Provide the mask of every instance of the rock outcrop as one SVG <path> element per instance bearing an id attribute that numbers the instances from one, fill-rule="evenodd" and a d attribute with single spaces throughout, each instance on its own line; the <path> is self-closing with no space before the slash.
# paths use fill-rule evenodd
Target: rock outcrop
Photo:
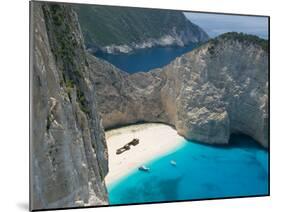
<path id="1" fill-rule="evenodd" d="M 77 19 L 77 15 L 69 7 L 50 3 L 31 2 L 31 35 L 31 71 L 31 140 L 30 144 L 31 158 L 30 170 L 31 184 L 31 193 L 30 206 L 32 210 L 82 206 L 89 205 L 102 205 L 109 204 L 104 179 L 108 171 L 107 149 L 101 120 L 96 108 L 96 98 L 94 93 L 95 89 L 88 79 L 89 72 L 85 49 L 82 36 Z"/>
<path id="2" fill-rule="evenodd" d="M 155 46 L 183 46 L 192 43 L 205 42 L 209 38 L 205 31 L 198 26 L 188 20 L 182 12 L 178 11 L 174 11 L 154 9 L 133 8 L 110 6 L 88 5 L 77 5 L 76 7 L 82 31 L 84 35 L 86 46 L 92 51 L 96 51 L 98 50 L 109 53 L 128 53 L 136 49 L 149 48 Z"/>
<path id="3" fill-rule="evenodd" d="M 231 133 L 243 133 L 252 137 L 265 147 L 268 147 L 268 53 L 266 48 L 267 42 L 254 36 L 244 35 L 236 33 L 227 33 L 176 59 L 166 66 L 160 69 L 156 69 L 146 73 L 137 73 L 130 75 L 125 73 L 111 65 L 89 55 L 90 66 L 95 76 L 94 80 L 97 90 L 98 107 L 101 113 L 104 127 L 111 128 L 116 126 L 139 122 L 163 122 L 175 126 L 179 134 L 187 138 L 207 143 L 227 144 Z"/>

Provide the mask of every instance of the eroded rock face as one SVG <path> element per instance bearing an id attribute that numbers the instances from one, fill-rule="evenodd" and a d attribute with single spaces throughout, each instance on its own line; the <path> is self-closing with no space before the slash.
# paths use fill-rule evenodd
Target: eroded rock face
<path id="1" fill-rule="evenodd" d="M 96 109 L 96 99 L 93 86 L 88 79 L 89 71 L 82 37 L 77 20 L 76 14 L 68 7 L 36 2 L 31 3 L 33 34 L 31 51 L 32 55 L 31 92 L 31 167 L 31 202 L 30 206 L 32 210 L 91 205 L 101 205 L 108 204 L 107 193 L 104 178 L 108 171 L 106 143 L 100 117 Z M 62 15 L 68 19 L 61 19 Z"/>
<path id="2" fill-rule="evenodd" d="M 161 75 L 160 70 L 156 70 L 148 73 L 139 73 L 135 75 L 129 75 L 110 64 L 94 57 L 88 54 L 89 60 L 89 64 L 93 71 L 93 81 L 96 87 L 96 92 L 98 103 L 98 108 L 102 115 L 103 123 L 103 127 L 108 128 L 115 127 L 121 125 L 144 121 L 149 122 L 153 122 L 157 121 L 168 122 L 168 119 L 162 106 L 160 91 L 165 82 L 161 77 L 157 77 Z"/>
<path id="3" fill-rule="evenodd" d="M 182 56 L 177 58 L 168 65 L 161 69 L 156 69 L 146 73 L 137 73 L 129 75 L 119 70 L 113 66 L 89 55 L 90 66 L 95 76 L 94 82 L 97 89 L 98 106 L 102 116 L 104 128 L 109 128 L 141 121 L 154 122 L 163 122 L 175 126 L 178 132 L 187 138 L 207 143 L 227 144 L 231 133 L 244 133 L 251 136 L 266 148 L 268 144 L 268 53 L 262 46 L 250 41 L 221 36 Z"/>

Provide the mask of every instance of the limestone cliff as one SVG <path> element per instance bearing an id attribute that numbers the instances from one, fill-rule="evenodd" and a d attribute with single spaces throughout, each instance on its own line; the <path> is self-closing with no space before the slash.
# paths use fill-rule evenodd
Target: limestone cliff
<path id="1" fill-rule="evenodd" d="M 97 112 L 96 105 L 95 89 L 88 79 L 89 72 L 85 49 L 76 14 L 69 7 L 49 3 L 31 2 L 31 9 L 31 57 L 31 126 L 30 130 L 31 140 L 30 144 L 31 158 L 30 170 L 31 184 L 31 201 L 30 206 L 32 210 L 91 205 L 101 205 L 108 204 L 107 193 L 104 178 L 108 171 L 106 143 L 100 117 Z"/>
<path id="2" fill-rule="evenodd" d="M 227 33 L 180 57 L 161 69 L 156 69 L 146 73 L 139 73 L 128 75 L 109 64 L 89 55 L 90 66 L 95 76 L 94 82 L 97 89 L 98 106 L 102 116 L 104 128 L 108 128 L 141 121 L 152 122 L 163 122 L 173 125 L 179 133 L 187 138 L 207 143 L 227 144 L 231 133 L 244 133 L 251 136 L 264 146 L 268 147 L 268 62 L 267 41 L 261 40 L 254 36 L 244 35 L 236 33 Z"/>

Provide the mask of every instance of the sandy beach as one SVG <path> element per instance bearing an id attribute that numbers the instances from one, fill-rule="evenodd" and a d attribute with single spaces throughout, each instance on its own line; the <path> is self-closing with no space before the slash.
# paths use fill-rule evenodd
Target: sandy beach
<path id="1" fill-rule="evenodd" d="M 170 152 L 174 151 L 182 146 L 185 142 L 182 136 L 178 135 L 175 129 L 170 126 L 163 124 L 158 124 L 151 123 L 147 124 L 142 124 L 132 125 L 112 130 L 106 131 L 106 139 L 108 148 L 109 158 L 109 172 L 105 179 L 106 185 L 110 185 L 111 183 L 115 182 L 125 176 L 132 171 L 136 170 L 139 166 L 144 165 L 148 162 L 162 155 L 168 154 Z M 130 150 L 126 151 L 121 154 L 117 155 L 116 150 L 129 142 L 135 138 L 139 138 L 139 144 L 135 146 L 131 146 Z"/>

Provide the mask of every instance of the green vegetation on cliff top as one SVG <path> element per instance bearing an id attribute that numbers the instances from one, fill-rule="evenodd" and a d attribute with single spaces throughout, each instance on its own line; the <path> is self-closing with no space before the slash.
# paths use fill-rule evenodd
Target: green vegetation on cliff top
<path id="1" fill-rule="evenodd" d="M 214 44 L 218 42 L 219 39 L 230 40 L 235 40 L 241 42 L 247 43 L 249 44 L 253 44 L 261 47 L 264 51 L 268 51 L 268 44 L 269 44 L 268 40 L 260 38 L 260 37 L 254 35 L 242 33 L 234 32 L 227 32 L 229 33 L 225 33 L 209 41 L 212 42 Z"/>
<path id="2" fill-rule="evenodd" d="M 77 12 L 82 31 L 84 35 L 86 45 L 104 46 L 114 44 L 118 45 L 134 43 L 139 43 L 149 38 L 159 38 L 164 35 L 171 33 L 174 28 L 178 32 L 185 30 L 189 30 L 194 36 L 202 30 L 199 27 L 188 20 L 186 18 L 182 12 L 164 10 L 133 8 L 102 6 L 79 5 L 75 7 Z"/>

